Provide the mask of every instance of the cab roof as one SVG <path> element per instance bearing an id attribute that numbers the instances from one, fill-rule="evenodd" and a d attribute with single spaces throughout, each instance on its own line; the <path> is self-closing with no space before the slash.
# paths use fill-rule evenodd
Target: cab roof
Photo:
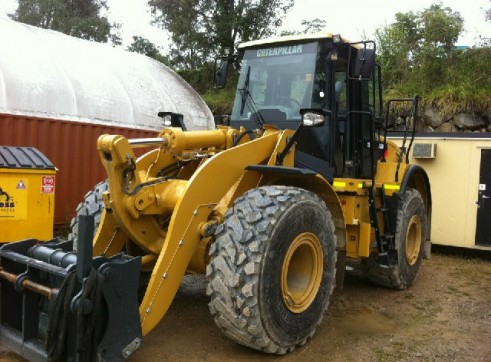
<path id="1" fill-rule="evenodd" d="M 333 34 L 329 32 L 317 32 L 319 33 L 303 34 L 282 36 L 264 39 L 244 42 L 238 45 L 238 49 L 242 49 L 267 45 L 281 43 L 297 42 L 307 40 L 314 40 L 331 39 L 333 38 Z M 341 36 L 343 42 L 349 42 L 349 40 Z"/>

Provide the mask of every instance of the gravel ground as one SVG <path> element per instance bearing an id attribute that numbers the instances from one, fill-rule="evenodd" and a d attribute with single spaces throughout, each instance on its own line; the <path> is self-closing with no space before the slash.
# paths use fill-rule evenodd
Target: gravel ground
<path id="1" fill-rule="evenodd" d="M 356 272 L 349 273 L 345 280 L 344 290 L 336 292 L 324 320 L 311 341 L 301 348 L 286 356 L 269 356 L 239 345 L 227 339 L 216 327 L 208 310 L 204 277 L 187 277 L 168 313 L 155 329 L 145 339 L 143 345 L 129 360 L 135 362 L 170 361 L 317 361 L 491 361 L 491 253 L 478 257 L 466 255 L 451 255 L 441 252 L 433 254 L 432 260 L 424 260 L 419 276 L 412 287 L 403 291 L 388 290 L 371 285 Z M 0 361 L 22 361 L 4 347 L 0 346 Z"/>

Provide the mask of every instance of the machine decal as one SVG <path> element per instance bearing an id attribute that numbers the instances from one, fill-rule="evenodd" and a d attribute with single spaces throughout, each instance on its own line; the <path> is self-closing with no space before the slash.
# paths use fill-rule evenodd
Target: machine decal
<path id="1" fill-rule="evenodd" d="M 302 45 L 298 45 L 294 46 L 290 46 L 278 47 L 266 49 L 259 49 L 257 52 L 257 57 L 278 56 L 285 55 L 298 54 L 302 53 Z"/>
<path id="2" fill-rule="evenodd" d="M 8 218 L 22 220 L 27 218 L 27 181 L 21 180 L 15 177 L 4 177 L 0 185 L 0 218 Z"/>

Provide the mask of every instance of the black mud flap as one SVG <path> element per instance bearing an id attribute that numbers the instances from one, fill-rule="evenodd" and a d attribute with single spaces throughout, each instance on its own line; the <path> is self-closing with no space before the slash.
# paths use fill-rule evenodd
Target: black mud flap
<path id="1" fill-rule="evenodd" d="M 56 238 L 43 244 L 33 239 L 3 245 L 0 249 L 0 342 L 29 361 L 114 361 L 123 360 L 130 356 L 141 344 L 142 336 L 139 312 L 138 289 L 141 262 L 140 258 L 119 254 L 109 258 L 101 257 L 92 258 L 91 247 L 78 255 L 71 252 L 72 242 L 62 242 Z"/>

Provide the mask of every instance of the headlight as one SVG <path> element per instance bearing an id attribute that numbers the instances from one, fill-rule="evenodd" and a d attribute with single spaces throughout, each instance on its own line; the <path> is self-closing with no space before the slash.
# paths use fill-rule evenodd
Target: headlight
<path id="1" fill-rule="evenodd" d="M 302 121 L 304 126 L 309 127 L 318 125 L 322 124 L 325 120 L 325 115 L 322 113 L 317 112 L 313 111 L 306 111 L 306 112 L 302 114 Z"/>

